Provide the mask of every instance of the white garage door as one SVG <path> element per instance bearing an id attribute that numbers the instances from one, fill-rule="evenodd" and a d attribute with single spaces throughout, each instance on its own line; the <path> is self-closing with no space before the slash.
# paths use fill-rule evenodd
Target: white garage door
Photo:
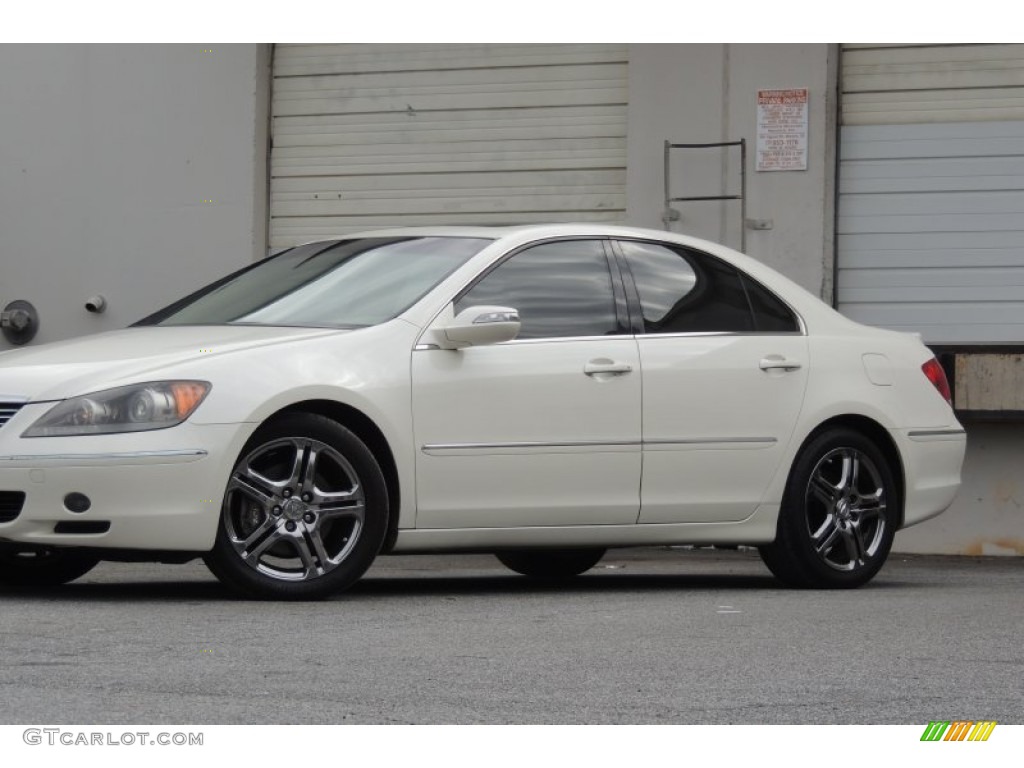
<path id="1" fill-rule="evenodd" d="M 963 45 L 959 46 L 845 46 L 843 52 L 837 283 L 839 310 L 863 323 L 923 333 L 926 343 L 955 345 L 1024 343 L 1024 45 Z"/>
<path id="2" fill-rule="evenodd" d="M 627 45 L 277 45 L 274 52 L 272 122 L 270 238 L 272 249 L 380 226 L 452 224 L 502 224 L 563 221 L 620 221 L 624 218 L 627 90 Z"/>

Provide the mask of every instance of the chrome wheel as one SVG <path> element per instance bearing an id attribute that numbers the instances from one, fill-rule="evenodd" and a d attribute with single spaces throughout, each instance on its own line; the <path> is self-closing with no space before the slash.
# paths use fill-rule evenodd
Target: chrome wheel
<path id="1" fill-rule="evenodd" d="M 866 434 L 838 425 L 811 435 L 799 452 L 790 470 L 780 510 L 775 541 L 758 547 L 762 559 L 776 577 L 786 585 L 803 588 L 856 588 L 870 581 L 882 567 L 889 553 L 901 516 L 899 486 L 896 479 L 901 469 L 897 454 L 884 451 Z M 886 439 L 879 433 L 876 440 Z"/>
<path id="2" fill-rule="evenodd" d="M 366 506 L 363 486 L 353 465 L 336 449 L 324 442 L 309 438 L 284 438 L 263 444 L 247 455 L 236 468 L 229 483 L 222 512 L 227 538 L 237 555 L 247 566 L 271 578 L 288 581 L 303 581 L 324 576 L 344 562 L 356 545 L 364 526 Z"/>
<path id="3" fill-rule="evenodd" d="M 223 583 L 245 596 L 262 599 L 306 600 L 327 597 L 350 587 L 363 575 L 381 549 L 388 527 L 389 509 L 388 486 L 376 457 L 359 436 L 343 425 L 323 415 L 297 412 L 280 415 L 259 428 L 243 449 L 226 486 L 214 548 L 204 555 L 205 563 Z"/>
<path id="4" fill-rule="evenodd" d="M 866 454 L 854 448 L 845 447 L 833 450 L 824 455 L 812 470 L 806 493 L 805 506 L 808 530 L 815 551 L 826 565 L 838 571 L 849 572 L 863 566 L 877 554 L 884 540 L 888 523 L 886 491 L 880 471 Z"/>

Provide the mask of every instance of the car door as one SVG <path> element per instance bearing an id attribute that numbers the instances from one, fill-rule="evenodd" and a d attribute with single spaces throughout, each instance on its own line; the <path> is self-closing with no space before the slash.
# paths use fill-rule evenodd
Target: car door
<path id="1" fill-rule="evenodd" d="M 798 317 L 778 297 L 731 265 L 702 252 L 673 245 L 636 241 L 621 241 L 616 244 L 623 261 L 629 292 L 642 317 L 642 335 L 637 335 L 643 372 L 643 462 L 641 523 L 721 522 L 743 520 L 755 511 L 781 461 L 798 417 L 807 381 L 808 345 Z"/>
<path id="2" fill-rule="evenodd" d="M 442 319 L 472 306 L 503 306 L 518 309 L 522 324 L 518 338 L 509 342 L 451 350 L 420 344 L 412 355 L 413 406 L 417 480 L 417 528 L 556 526 L 635 523 L 639 510 L 641 399 L 640 360 L 636 341 L 629 331 L 625 297 L 616 264 L 602 239 L 552 241 L 527 247 L 503 259 L 457 297 Z"/>

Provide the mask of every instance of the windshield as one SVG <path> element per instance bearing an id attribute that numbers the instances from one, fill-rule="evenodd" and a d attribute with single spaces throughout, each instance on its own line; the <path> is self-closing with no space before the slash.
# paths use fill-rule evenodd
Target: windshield
<path id="1" fill-rule="evenodd" d="M 461 265 L 491 242 L 487 239 L 450 237 L 406 237 L 402 238 L 361 238 L 298 246 L 271 257 L 216 282 L 142 320 L 135 325 L 241 324 L 359 328 L 382 323 L 402 313 Z"/>

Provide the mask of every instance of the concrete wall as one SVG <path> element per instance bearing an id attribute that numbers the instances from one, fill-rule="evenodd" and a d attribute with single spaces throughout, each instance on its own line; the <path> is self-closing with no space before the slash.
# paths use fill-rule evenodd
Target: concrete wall
<path id="1" fill-rule="evenodd" d="M 748 149 L 747 218 L 772 220 L 773 229 L 762 231 L 747 230 L 746 250 L 830 302 L 832 294 L 836 91 L 836 47 L 829 45 L 680 45 L 633 45 L 630 50 L 627 194 L 627 214 L 630 224 L 663 229 L 663 141 L 682 143 L 731 141 L 746 138 Z M 803 88 L 809 88 L 808 165 L 807 171 L 755 172 L 758 89 Z M 673 196 L 733 194 L 739 191 L 738 155 L 716 150 L 673 150 L 671 170 Z M 673 204 L 682 216 L 671 229 L 740 247 L 740 210 L 738 202 L 694 202 Z"/>
<path id="2" fill-rule="evenodd" d="M 40 313 L 40 329 L 34 343 L 122 327 L 226 272 L 266 253 L 266 106 L 269 77 L 269 48 L 255 45 L 0 45 L 0 308 L 16 298 L 32 302 Z M 87 314 L 82 305 L 95 292 L 106 296 L 110 306 L 104 315 Z M 10 346 L 0 337 L 0 349 Z"/>

